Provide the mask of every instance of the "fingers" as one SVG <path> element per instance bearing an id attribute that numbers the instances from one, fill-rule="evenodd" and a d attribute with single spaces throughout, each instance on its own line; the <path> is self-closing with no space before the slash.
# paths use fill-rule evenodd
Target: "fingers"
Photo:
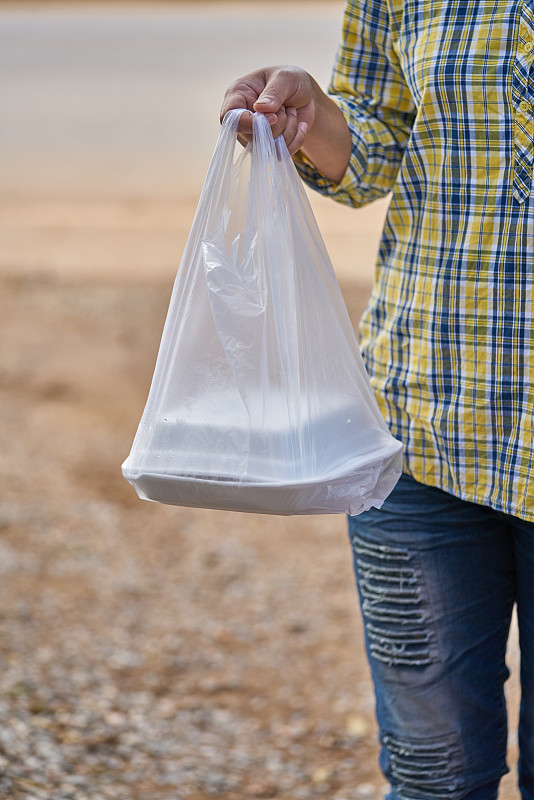
<path id="1" fill-rule="evenodd" d="M 271 118 L 271 127 L 274 139 L 282 135 L 291 156 L 294 154 L 303 146 L 309 127 L 305 121 L 299 122 L 296 110 L 292 108 L 287 109 L 281 108 L 273 123 L 272 119 L 273 115 L 268 115 L 267 119 Z M 238 130 L 238 139 L 242 145 L 246 146 L 246 144 L 253 141 L 252 128 L 252 114 L 244 112 L 241 116 L 246 118 L 244 127 L 247 133 L 242 133 Z"/>
<path id="2" fill-rule="evenodd" d="M 221 122 L 227 112 L 232 109 L 242 108 L 253 112 L 255 103 L 262 93 L 266 86 L 268 79 L 264 71 L 260 70 L 249 74 L 239 79 L 229 86 L 225 94 L 220 114 Z M 252 126 L 250 115 L 243 115 L 243 117 L 248 117 L 248 123 L 243 120 L 244 124 L 249 126 L 251 132 Z"/>
<path id="3" fill-rule="evenodd" d="M 271 67 L 250 74 L 240 79 L 230 86 L 225 95 L 221 111 L 221 120 L 230 109 L 237 108 L 247 109 L 248 113 L 243 113 L 240 118 L 238 129 L 238 138 L 243 144 L 252 140 L 252 110 L 266 115 L 275 138 L 282 134 L 291 154 L 295 153 L 302 146 L 307 132 L 314 119 L 315 114 L 312 93 L 312 79 L 304 70 L 294 67 Z"/>
<path id="4" fill-rule="evenodd" d="M 308 130 L 308 125 L 305 121 L 298 124 L 297 132 L 291 142 L 286 142 L 290 155 L 294 155 L 303 146 Z"/>
<path id="5" fill-rule="evenodd" d="M 294 107 L 290 107 L 286 109 L 286 123 L 285 128 L 282 134 L 287 146 L 292 142 L 297 132 L 298 125 L 297 112 Z"/>
<path id="6" fill-rule="evenodd" d="M 282 135 L 291 156 L 295 154 L 303 145 L 310 125 L 305 121 L 301 120 L 296 109 L 292 107 L 286 108 L 282 107 L 278 112 L 275 123 L 271 122 L 271 128 L 274 139 Z M 267 118 L 269 121 L 272 115 L 268 115 Z M 249 136 L 248 141 L 253 139 Z"/>
<path id="7" fill-rule="evenodd" d="M 251 137 L 253 132 L 253 113 L 249 111 L 244 111 L 240 117 L 238 127 L 238 133 L 245 137 Z M 267 120 L 271 126 L 276 126 L 276 128 L 280 130 L 279 116 L 272 114 L 266 115 Z M 278 130 L 277 136 L 282 131 Z"/>
<path id="8" fill-rule="evenodd" d="M 310 100 L 311 84 L 308 74 L 300 68 L 292 66 L 278 66 L 264 69 L 265 85 L 254 104 L 254 110 L 263 113 L 277 113 L 282 106 L 299 108 Z"/>
<path id="9" fill-rule="evenodd" d="M 299 121 L 296 109 L 291 107 L 287 109 L 283 107 L 275 114 L 266 114 L 267 120 L 271 126 L 272 133 L 274 138 L 282 135 L 291 155 L 298 151 L 303 145 L 308 128 L 307 122 Z M 238 141 L 244 146 L 253 141 L 253 113 L 244 110 L 240 118 L 237 135 Z"/>
<path id="10" fill-rule="evenodd" d="M 299 121 L 297 109 L 290 107 L 285 110 L 283 121 L 279 117 L 279 121 L 284 125 L 278 133 L 277 126 L 273 126 L 273 136 L 282 135 L 290 153 L 293 154 L 302 146 L 308 127 L 306 123 Z"/>

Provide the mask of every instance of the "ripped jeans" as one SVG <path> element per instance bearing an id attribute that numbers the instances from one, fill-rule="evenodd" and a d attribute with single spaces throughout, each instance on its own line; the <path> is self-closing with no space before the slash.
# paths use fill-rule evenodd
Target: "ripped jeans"
<path id="1" fill-rule="evenodd" d="M 522 696 L 519 725 L 519 782 L 522 800 L 534 800 L 534 524 L 457 498 L 441 490 L 422 485 L 405 474 L 382 507 L 348 519 L 365 630 L 366 646 L 376 693 L 376 705 L 381 747 L 380 766 L 392 787 L 385 800 L 497 800 L 499 779 L 506 773 L 507 718 L 503 686 L 508 676 L 505 653 L 513 606 L 516 602 L 520 632 Z"/>

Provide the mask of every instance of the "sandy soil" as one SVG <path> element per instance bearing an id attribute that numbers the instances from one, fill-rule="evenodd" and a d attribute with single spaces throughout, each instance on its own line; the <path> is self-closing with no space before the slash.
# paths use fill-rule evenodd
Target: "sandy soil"
<path id="1" fill-rule="evenodd" d="M 2 426 L 5 444 L 1 456 L 2 486 L 0 553 L 2 578 L 1 653 L 9 711 L 20 713 L 20 686 L 32 697 L 50 689 L 46 705 L 34 702 L 24 722 L 29 731 L 46 723 L 51 736 L 62 743 L 61 710 L 82 711 L 102 689 L 87 682 L 64 697 L 56 675 L 79 669 L 93 675 L 108 669 L 105 685 L 118 692 L 150 692 L 155 704 L 163 695 L 175 712 L 201 707 L 207 713 L 232 714 L 237 730 L 216 742 L 216 750 L 228 767 L 215 770 L 212 757 L 201 749 L 194 753 L 187 797 L 266 797 L 379 797 L 374 788 L 383 784 L 374 764 L 375 739 L 370 688 L 362 655 L 348 547 L 342 518 L 286 519 L 161 507 L 139 501 L 120 473 L 144 400 L 168 298 L 168 288 L 155 282 L 133 287 L 116 282 L 4 277 L 2 281 Z M 124 763 L 103 765 L 111 797 L 175 797 L 183 794 L 140 781 L 124 795 L 124 773 L 135 759 L 135 746 Z M 232 751 L 254 737 L 247 729 L 236 744 L 244 720 L 254 726 L 256 752 L 253 765 L 232 765 Z M 268 764 L 281 753 L 301 769 L 288 786 Z M 8 773 L 23 787 L 24 765 L 4 742 Z M 170 733 L 182 748 L 190 747 L 191 731 L 177 722 Z M 365 289 L 350 289 L 350 304 L 359 309 Z M 226 781 L 203 791 L 210 774 L 221 772 Z M 151 775 L 158 763 L 154 757 L 146 772 Z M 88 760 L 84 749 L 77 770 Z"/>

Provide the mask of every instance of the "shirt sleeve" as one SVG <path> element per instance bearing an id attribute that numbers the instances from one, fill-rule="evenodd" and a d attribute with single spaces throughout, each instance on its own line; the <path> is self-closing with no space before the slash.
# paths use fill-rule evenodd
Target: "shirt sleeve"
<path id="1" fill-rule="evenodd" d="M 348 0 L 345 12 L 342 38 L 328 93 L 339 106 L 350 128 L 352 139 L 352 149 L 349 164 L 343 179 L 338 183 L 331 182 L 300 152 L 293 157 L 302 179 L 318 191 L 348 205 L 360 207 L 388 194 L 393 187 L 416 115 L 416 107 L 402 71 L 393 43 L 386 0 Z"/>

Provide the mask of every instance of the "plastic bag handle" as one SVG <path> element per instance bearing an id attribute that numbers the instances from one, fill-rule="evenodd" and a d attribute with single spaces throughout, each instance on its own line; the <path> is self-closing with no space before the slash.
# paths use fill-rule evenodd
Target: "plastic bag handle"
<path id="1" fill-rule="evenodd" d="M 226 130 L 230 131 L 235 135 L 237 132 L 240 116 L 248 109 L 242 108 L 232 109 L 227 112 L 224 117 L 221 124 L 221 133 Z"/>
<path id="2" fill-rule="evenodd" d="M 199 202 L 199 208 L 212 206 L 214 198 L 219 197 L 227 192 L 230 184 L 230 175 L 232 168 L 239 120 L 242 114 L 247 109 L 231 109 L 225 116 L 222 123 L 212 159 L 208 171 Z"/>

